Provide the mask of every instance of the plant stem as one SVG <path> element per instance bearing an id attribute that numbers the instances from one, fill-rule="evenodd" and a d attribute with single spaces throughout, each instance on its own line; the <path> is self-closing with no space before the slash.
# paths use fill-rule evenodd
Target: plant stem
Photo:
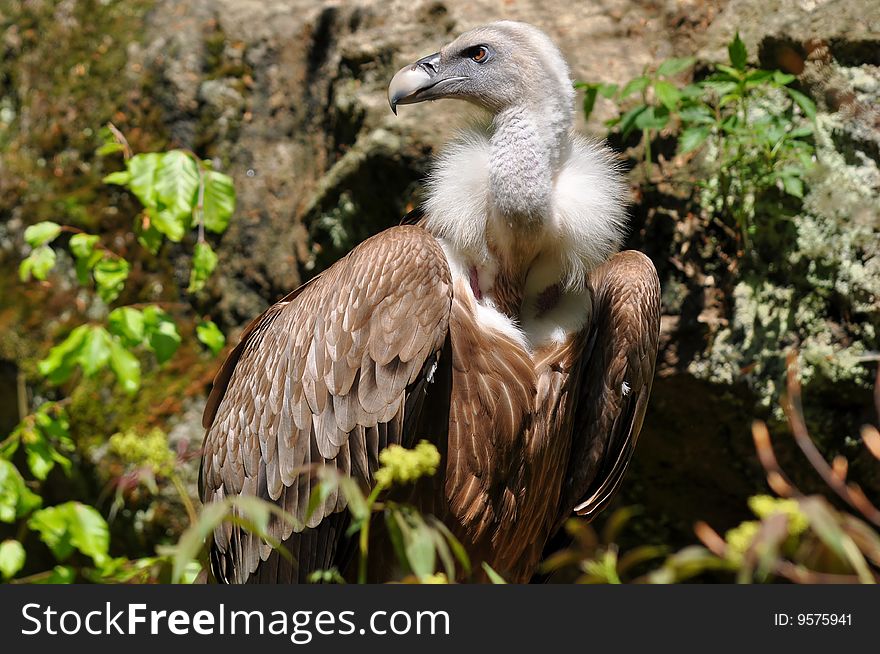
<path id="1" fill-rule="evenodd" d="M 366 500 L 367 508 L 367 515 L 361 528 L 359 536 L 359 544 L 360 556 L 358 572 L 358 584 L 367 584 L 367 568 L 370 525 L 373 510 L 379 495 L 386 488 L 383 484 L 377 483 Z"/>
<path id="2" fill-rule="evenodd" d="M 205 243 L 204 213 L 203 209 L 204 203 L 204 193 L 205 189 L 204 172 L 200 161 L 196 159 L 199 181 L 196 205 L 193 210 L 193 214 L 196 218 L 198 229 L 198 243 Z"/>
<path id="3" fill-rule="evenodd" d="M 24 372 L 19 370 L 16 377 L 17 389 L 17 400 L 19 416 L 19 422 L 23 421 L 28 416 L 29 412 L 27 393 L 26 380 Z"/>
<path id="4" fill-rule="evenodd" d="M 360 555 L 358 575 L 358 584 L 366 584 L 367 574 L 368 545 L 369 539 L 369 528 L 371 520 L 371 515 L 368 515 L 365 520 L 360 532 L 359 543 Z"/>
<path id="5" fill-rule="evenodd" d="M 177 473 L 171 472 L 169 476 L 177 491 L 180 496 L 191 524 L 195 524 L 198 520 L 198 515 L 191 498 L 185 486 Z"/>

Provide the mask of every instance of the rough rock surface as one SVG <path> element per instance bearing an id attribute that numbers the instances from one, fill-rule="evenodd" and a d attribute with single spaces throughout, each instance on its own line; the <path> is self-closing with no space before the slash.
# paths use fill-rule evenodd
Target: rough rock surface
<path id="1" fill-rule="evenodd" d="M 880 43 L 880 4 L 872 0 L 823 1 L 709 0 L 595 0 L 589 3 L 492 0 L 321 0 L 158 0 L 138 19 L 138 28 L 115 36 L 114 49 L 125 53 L 116 85 L 121 89 L 94 114 L 102 119 L 123 111 L 121 126 L 128 134 L 158 126 L 156 135 L 142 135 L 137 142 L 144 147 L 187 147 L 213 159 L 234 177 L 239 198 L 236 217 L 218 245 L 222 266 L 199 305 L 232 333 L 276 299 L 368 235 L 393 224 L 419 200 L 419 187 L 432 153 L 475 114 L 471 108 L 455 103 L 403 107 L 398 118 L 388 110 L 385 84 L 400 66 L 431 52 L 464 30 L 500 17 L 528 21 L 548 31 L 567 56 L 575 79 L 621 83 L 660 59 L 695 54 L 705 61 L 725 59 L 724 46 L 737 29 L 765 65 L 784 67 L 799 75 L 826 113 L 836 113 L 854 90 L 861 103 L 876 102 Z M 691 524 L 705 518 L 722 530 L 746 516 L 744 497 L 765 487 L 752 450 L 749 426 L 754 415 L 766 413 L 744 381 L 695 375 L 687 366 L 706 349 L 708 305 L 700 290 L 700 301 L 666 308 L 664 344 L 666 348 L 642 439 L 620 502 L 643 504 L 649 517 L 638 538 L 681 544 L 692 542 Z M 877 114 L 865 110 L 835 132 L 855 151 L 877 162 Z M 0 181 L 0 215 L 11 227 L 0 224 L 0 245 L 6 246 L 27 223 L 52 216 L 21 216 L 23 190 Z M 643 223 L 646 211 L 638 210 L 630 245 L 651 253 L 663 277 L 668 271 L 669 234 Z M 820 42 L 840 65 L 830 77 L 807 59 Z M 177 439 L 188 429 L 194 442 L 203 436 L 190 415 L 171 427 Z M 584 130 L 600 134 L 610 107 L 602 105 Z M 23 349 L 0 338 L 0 357 L 18 358 Z M 21 34 L 12 29 L 3 38 L 13 57 Z M 61 2 L 56 10 L 72 21 L 70 2 Z M 3 257 L 0 253 L 4 273 L 17 263 Z M 706 299 L 717 291 L 706 281 Z M 10 321 L 25 320 L 19 312 Z"/>
<path id="2" fill-rule="evenodd" d="M 689 11 L 713 13 L 701 3 L 640 3 L 623 0 L 604 0 L 585 6 L 573 3 L 480 1 L 467 3 L 432 0 L 342 2 L 231 0 L 186 2 L 159 2 L 151 13 L 143 45 L 132 45 L 129 67 L 154 69 L 167 90 L 158 99 L 163 104 L 174 141 L 190 147 L 199 145 L 198 127 L 210 121 L 215 137 L 210 146 L 235 178 L 240 200 L 239 217 L 223 240 L 224 275 L 215 289 L 225 320 L 235 324 L 254 314 L 268 297 L 278 296 L 317 266 L 326 265 L 366 235 L 395 222 L 411 203 L 431 152 L 468 121 L 475 111 L 460 103 L 407 107 L 397 118 L 388 110 L 386 84 L 398 67 L 435 50 L 462 31 L 494 19 L 507 18 L 536 23 L 554 36 L 568 57 L 575 79 L 619 80 L 635 76 L 650 62 L 671 56 L 688 48 L 691 32 L 671 30 Z M 223 37 L 222 51 L 212 53 L 206 42 Z"/>

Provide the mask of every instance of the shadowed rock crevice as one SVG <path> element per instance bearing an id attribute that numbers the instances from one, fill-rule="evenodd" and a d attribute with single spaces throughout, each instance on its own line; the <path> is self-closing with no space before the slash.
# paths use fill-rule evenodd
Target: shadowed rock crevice
<path id="1" fill-rule="evenodd" d="M 206 290 L 191 301 L 235 338 L 240 328 L 274 301 L 333 262 L 366 237 L 396 223 L 416 204 L 431 155 L 476 113 L 456 102 L 408 107 L 394 118 L 387 105 L 386 86 L 395 69 L 439 48 L 452 35 L 501 16 L 532 22 L 547 30 L 568 56 L 574 79 L 622 84 L 665 58 L 697 54 L 702 62 L 727 60 L 726 44 L 737 30 L 763 65 L 791 70 L 820 108 L 821 133 L 831 135 L 827 150 L 842 157 L 818 172 L 824 195 L 809 200 L 835 218 L 785 224 L 767 238 L 761 279 L 739 292 L 748 306 L 771 304 L 760 280 L 782 288 L 791 269 L 797 271 L 796 299 L 838 270 L 844 271 L 826 291 L 829 311 L 811 322 L 817 332 L 838 335 L 855 323 L 866 326 L 858 337 L 879 352 L 880 323 L 870 285 L 880 254 L 869 238 L 877 206 L 860 211 L 849 189 L 869 188 L 879 157 L 877 117 L 879 38 L 865 26 L 878 25 L 876 1 L 794 2 L 750 0 L 686 3 L 646 3 L 623 0 L 549 4 L 541 1 L 329 0 L 195 0 L 185 3 L 160 1 L 131 3 L 16 3 L 22 19 L 0 28 L 0 261 L 3 304 L 0 308 L 0 354 L 30 371 L 75 298 L 68 289 L 35 289 L 16 282 L 23 228 L 37 220 L 56 219 L 110 232 L 129 229 L 136 201 L 99 181 L 113 166 L 93 156 L 101 123 L 113 119 L 139 152 L 183 146 L 215 161 L 235 179 L 239 206 L 228 231 L 214 243 L 222 264 Z M 693 543 L 692 524 L 701 518 L 722 529 L 748 517 L 744 497 L 767 489 L 751 448 L 750 420 L 773 417 L 765 392 L 742 381 L 756 357 L 791 345 L 772 320 L 733 326 L 739 278 L 725 272 L 736 252 L 709 248 L 724 237 L 718 231 L 694 229 L 694 210 L 677 190 L 660 186 L 636 198 L 627 246 L 646 252 L 656 264 L 663 287 L 664 318 L 660 362 L 642 437 L 617 505 L 636 503 L 646 508 L 632 539 L 678 546 Z M 851 474 L 871 492 L 880 492 L 880 480 L 858 453 L 858 424 L 870 418 L 870 397 L 853 372 L 856 363 L 827 356 L 804 392 L 808 421 L 827 451 L 851 457 Z M 792 249 L 793 228 L 804 234 L 810 228 L 817 253 L 791 264 L 781 253 Z M 186 271 L 171 260 L 165 277 L 167 299 L 186 283 Z M 203 436 L 197 420 L 154 418 L 179 423 L 182 436 L 198 446 Z M 593 122 L 579 129 L 600 136 L 613 108 L 599 102 Z M 794 475 L 807 470 L 802 457 L 789 448 L 781 455 Z M 725 332 L 726 348 L 697 371 L 696 366 Z M 146 380 L 144 394 L 158 406 L 168 391 Z M 663 137 L 653 156 L 673 157 L 673 140 Z M 54 14 L 76 5 L 77 27 Z M 838 259 L 849 252 L 874 252 L 866 261 Z M 73 74 L 70 62 L 89 64 L 88 75 Z M 621 152 L 638 139 L 612 145 Z M 79 424 L 95 427 L 90 415 Z"/>

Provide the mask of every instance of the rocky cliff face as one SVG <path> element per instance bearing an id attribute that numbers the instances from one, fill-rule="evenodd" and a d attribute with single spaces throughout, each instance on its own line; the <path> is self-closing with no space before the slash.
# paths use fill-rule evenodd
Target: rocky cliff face
<path id="1" fill-rule="evenodd" d="M 435 50 L 462 31 L 494 19 L 505 17 L 537 23 L 554 35 L 568 56 L 576 79 L 620 79 L 635 76 L 647 63 L 676 53 L 672 25 L 678 17 L 662 7 L 646 10 L 636 3 L 613 0 L 582 7 L 564 3 L 522 2 L 273 2 L 227 1 L 159 4 L 149 14 L 144 42 L 129 47 L 129 66 L 154 71 L 173 140 L 194 148 L 203 145 L 235 175 L 240 197 L 241 217 L 222 243 L 226 273 L 215 291 L 226 321 L 236 324 L 259 309 L 266 301 L 337 258 L 365 236 L 394 223 L 417 200 L 418 186 L 432 152 L 468 121 L 473 111 L 456 103 L 406 108 L 397 118 L 388 110 L 386 84 L 397 68 Z M 690 33 L 679 37 L 683 50 Z"/>
<path id="2" fill-rule="evenodd" d="M 139 150 L 184 146 L 214 160 L 236 180 L 238 213 L 217 246 L 222 266 L 204 295 L 188 299 L 233 333 L 268 304 L 340 256 L 365 237 L 391 225 L 419 201 L 420 183 L 433 152 L 474 115 L 470 108 L 453 103 L 407 107 L 395 118 L 384 97 L 388 79 L 401 65 L 434 51 L 463 30 L 502 17 L 535 23 L 550 33 L 568 57 L 575 79 L 614 82 L 629 80 L 658 59 L 696 54 L 705 60 L 723 60 L 723 47 L 736 29 L 766 65 L 797 73 L 821 105 L 830 150 L 840 152 L 869 200 L 877 198 L 880 7 L 870 0 L 841 2 L 665 1 L 596 0 L 592 2 L 390 0 L 208 0 L 113 3 L 29 0 L 0 7 L 0 53 L 0 263 L 7 278 L 16 264 L 23 226 L 49 217 L 77 221 L 111 231 L 124 229 L 115 209 L 97 189 L 106 164 L 92 156 L 98 127 L 112 119 Z M 761 317 L 732 324 L 735 305 L 711 276 L 687 276 L 669 263 L 688 237 L 672 214 L 656 211 L 665 198 L 651 195 L 636 203 L 630 246 L 647 251 L 655 260 L 665 287 L 664 347 L 646 426 L 621 502 L 644 504 L 648 516 L 638 537 L 677 543 L 689 542 L 692 521 L 706 518 L 722 529 L 745 516 L 744 497 L 764 487 L 752 450 L 749 426 L 753 417 L 771 412 L 767 396 L 738 371 Z M 45 345 L 44 325 L 36 324 L 34 303 L 53 297 L 61 316 L 64 300 L 55 291 L 35 298 L 13 281 L 1 281 L 0 356 L 27 367 Z M 808 399 L 823 408 L 831 451 L 854 454 L 852 438 L 870 397 L 865 385 L 847 380 L 845 396 L 830 391 Z M 878 303 L 878 292 L 877 204 L 858 217 L 866 245 L 855 246 L 867 302 Z M 194 410 L 169 418 L 180 438 L 202 439 Z M 609 108 L 601 106 L 584 131 L 600 134 Z M 876 349 L 876 310 L 862 338 Z M 845 214 L 828 234 L 849 234 Z M 771 334 L 760 347 L 784 340 Z M 871 264 L 863 261 L 874 237 Z M 820 44 L 828 54 L 809 58 Z M 170 282 L 186 274 L 171 268 Z"/>

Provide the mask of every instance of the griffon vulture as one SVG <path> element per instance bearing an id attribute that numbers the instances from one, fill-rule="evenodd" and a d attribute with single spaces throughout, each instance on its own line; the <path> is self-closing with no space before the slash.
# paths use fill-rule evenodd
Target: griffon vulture
<path id="1" fill-rule="evenodd" d="M 204 412 L 205 439 L 200 480 L 201 499 L 207 503 L 238 495 L 254 495 L 278 504 L 306 525 L 299 531 L 279 520 L 269 527 L 293 556 L 282 557 L 266 543 L 231 523 L 214 530 L 211 559 L 214 576 L 221 582 L 303 582 L 311 571 L 335 566 L 350 574 L 354 550 L 345 533 L 349 518 L 343 494 L 333 491 L 305 518 L 315 485 L 314 466 L 330 466 L 369 488 L 381 449 L 396 442 L 408 447 L 425 438 L 435 443 L 443 457 L 437 475 L 400 492 L 421 510 L 440 517 L 467 548 L 477 572 L 484 561 L 510 581 L 528 581 L 549 538 L 572 513 L 593 516 L 606 505 L 619 486 L 634 449 L 650 394 L 659 334 L 659 281 L 653 264 L 641 252 L 618 252 L 626 226 L 626 184 L 608 149 L 573 134 L 574 92 L 565 60 L 547 35 L 529 24 L 501 21 L 467 32 L 437 52 L 399 70 L 388 91 L 391 107 L 444 98 L 460 98 L 485 109 L 492 120 L 452 142 L 434 163 L 421 219 L 375 235 L 251 322 L 220 371 Z M 387 579 L 393 562 L 389 552 L 373 547 L 369 564 L 372 579 Z"/>

